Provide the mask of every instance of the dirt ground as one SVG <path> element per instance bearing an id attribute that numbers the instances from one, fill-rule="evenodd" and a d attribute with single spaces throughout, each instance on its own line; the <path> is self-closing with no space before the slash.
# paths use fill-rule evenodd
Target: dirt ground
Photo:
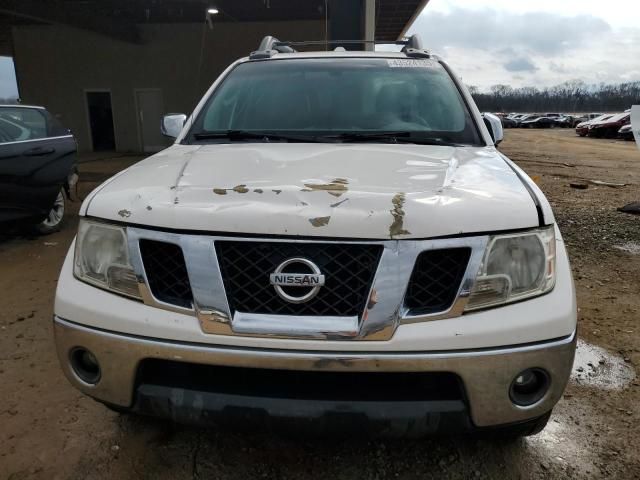
<path id="1" fill-rule="evenodd" d="M 0 479 L 76 479 L 147 478 L 152 479 L 212 478 L 225 479 L 264 478 L 370 479 L 449 478 L 553 478 L 640 478 L 640 381 L 633 370 L 640 364 L 640 217 L 618 212 L 617 207 L 640 199 L 640 153 L 633 143 L 581 138 L 566 130 L 534 131 L 508 130 L 501 149 L 536 179 L 551 201 L 569 249 L 578 292 L 581 345 L 571 383 L 545 431 L 536 436 L 512 442 L 472 438 L 448 438 L 386 441 L 353 438 L 334 441 L 187 428 L 156 420 L 118 415 L 76 391 L 63 377 L 53 348 L 51 319 L 56 281 L 64 256 L 76 230 L 78 203 L 71 206 L 73 212 L 62 232 L 46 237 L 0 236 L 0 454 Z M 81 191 L 85 194 L 114 172 L 136 160 L 130 157 L 122 157 L 82 164 Z M 617 188 L 588 184 L 591 179 L 628 185 Z M 587 189 L 572 189 L 570 183 L 586 183 Z"/>

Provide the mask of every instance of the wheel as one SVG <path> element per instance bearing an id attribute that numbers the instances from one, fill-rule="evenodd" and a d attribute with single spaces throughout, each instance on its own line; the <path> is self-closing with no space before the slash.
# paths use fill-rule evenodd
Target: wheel
<path id="1" fill-rule="evenodd" d="M 34 230 L 39 234 L 44 235 L 59 231 L 63 223 L 66 205 L 66 201 L 64 191 L 61 189 L 57 196 L 51 209 L 48 214 L 47 218 L 40 223 L 34 226 Z"/>
<path id="2" fill-rule="evenodd" d="M 541 432 L 546 426 L 550 418 L 552 412 L 550 411 L 540 417 L 523 423 L 492 428 L 487 431 L 492 436 L 503 439 L 516 439 L 522 437 L 535 435 Z"/>

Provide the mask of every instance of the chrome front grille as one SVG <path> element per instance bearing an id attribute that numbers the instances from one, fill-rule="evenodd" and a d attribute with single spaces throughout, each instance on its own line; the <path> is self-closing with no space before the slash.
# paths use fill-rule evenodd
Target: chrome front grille
<path id="1" fill-rule="evenodd" d="M 405 240 L 346 242 L 282 239 L 246 239 L 218 236 L 169 233 L 130 227 L 128 231 L 131 262 L 136 272 L 144 302 L 149 305 L 196 316 L 204 332 L 209 334 L 324 339 L 389 340 L 399 324 L 421 322 L 458 316 L 462 314 L 488 240 L 487 236 L 421 241 Z M 306 258 L 317 264 L 326 280 L 316 297 L 302 304 L 288 303 L 276 295 L 269 277 L 281 262 L 292 257 Z"/>
<path id="2" fill-rule="evenodd" d="M 324 243 L 253 242 L 231 241 L 218 241 L 215 245 L 229 304 L 232 314 L 237 311 L 249 313 L 306 316 L 359 316 L 363 313 L 382 251 L 382 245 L 372 245 Z M 312 299 L 303 303 L 290 303 L 278 296 L 269 281 L 269 277 L 281 263 L 292 258 L 306 258 L 318 266 L 326 278 L 326 283 Z"/>

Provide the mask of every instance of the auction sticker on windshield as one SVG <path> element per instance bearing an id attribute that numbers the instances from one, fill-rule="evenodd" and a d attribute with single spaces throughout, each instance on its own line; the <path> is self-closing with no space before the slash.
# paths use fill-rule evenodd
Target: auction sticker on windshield
<path id="1" fill-rule="evenodd" d="M 389 59 L 387 60 L 389 67 L 394 68 L 433 68 L 435 64 L 432 60 L 418 59 Z"/>

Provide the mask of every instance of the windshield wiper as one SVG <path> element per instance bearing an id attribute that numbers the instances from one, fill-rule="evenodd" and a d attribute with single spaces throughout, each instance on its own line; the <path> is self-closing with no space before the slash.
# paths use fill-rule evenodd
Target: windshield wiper
<path id="1" fill-rule="evenodd" d="M 398 131 L 399 132 L 348 132 L 332 135 L 324 135 L 323 138 L 350 142 L 374 140 L 387 140 L 394 142 L 400 138 L 409 137 L 411 133 Z"/>
<path id="2" fill-rule="evenodd" d="M 402 131 L 397 132 L 347 132 L 336 135 L 325 136 L 322 138 L 328 138 L 345 142 L 365 142 L 375 140 L 384 141 L 390 143 L 408 143 L 424 145 L 449 146 L 463 146 L 460 144 L 446 141 L 440 138 L 432 138 L 415 136 L 414 132 Z"/>
<path id="3" fill-rule="evenodd" d="M 241 130 L 227 130 L 225 131 L 206 132 L 206 131 L 193 134 L 193 137 L 197 140 L 204 140 L 227 139 L 232 141 L 253 140 L 261 140 L 265 142 L 274 141 L 305 142 L 311 142 L 316 143 L 320 141 L 317 137 L 313 136 L 297 135 Z"/>

